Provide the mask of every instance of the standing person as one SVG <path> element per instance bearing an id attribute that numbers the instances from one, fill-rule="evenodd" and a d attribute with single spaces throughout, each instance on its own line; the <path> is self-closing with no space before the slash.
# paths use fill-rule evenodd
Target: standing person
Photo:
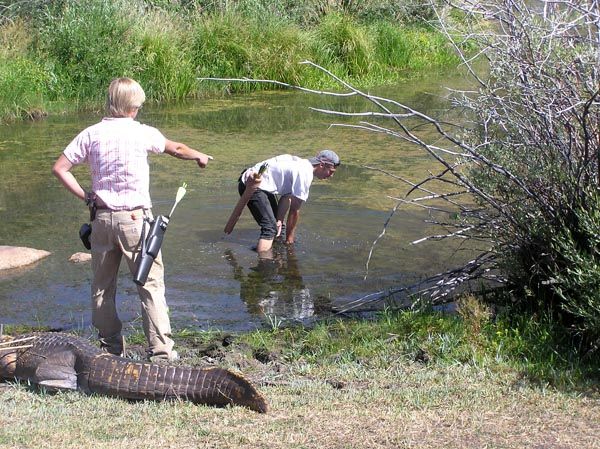
<path id="1" fill-rule="evenodd" d="M 147 160 L 149 153 L 165 153 L 180 159 L 194 161 L 203 169 L 212 157 L 192 149 L 184 144 L 169 140 L 156 128 L 138 123 L 135 119 L 145 100 L 145 93 L 137 82 L 129 78 L 117 78 L 109 84 L 107 102 L 107 116 L 102 121 L 83 130 L 66 148 L 53 166 L 52 172 L 70 192 L 88 204 L 93 201 L 98 209 L 92 223 L 91 246 L 93 279 L 91 288 L 92 304 L 92 322 L 98 331 L 101 347 L 107 352 L 119 355 L 123 353 L 122 324 L 118 316 L 115 300 L 118 273 L 120 261 L 124 257 L 132 274 L 136 271 L 135 259 L 141 248 L 141 235 L 144 217 L 151 217 L 151 201 L 149 193 L 149 165 Z M 154 262 L 144 286 L 137 286 L 141 304 L 144 331 L 148 344 L 148 356 L 150 360 L 175 360 L 177 356 L 171 336 L 171 328 L 165 296 L 163 257 L 159 253 Z M 91 192 L 85 192 L 71 172 L 72 167 L 79 164 L 89 164 L 91 173 Z"/>
<path id="2" fill-rule="evenodd" d="M 333 150 L 322 150 L 314 157 L 307 159 L 287 154 L 277 156 L 267 160 L 260 162 L 244 171 L 239 179 L 238 190 L 241 196 L 248 187 L 255 190 L 248 203 L 248 207 L 261 229 L 256 251 L 260 254 L 267 252 L 271 249 L 275 237 L 282 236 L 287 244 L 292 244 L 295 240 L 295 233 L 299 218 L 299 210 L 303 203 L 308 199 L 310 187 L 314 177 L 325 179 L 332 177 L 340 163 L 340 159 Z M 254 176 L 265 163 L 267 168 L 258 181 Z M 287 221 L 284 223 L 287 214 Z"/>

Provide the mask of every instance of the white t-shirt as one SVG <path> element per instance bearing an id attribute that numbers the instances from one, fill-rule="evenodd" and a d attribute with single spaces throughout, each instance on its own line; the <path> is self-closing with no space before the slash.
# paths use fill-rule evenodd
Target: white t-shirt
<path id="1" fill-rule="evenodd" d="M 259 169 L 265 162 L 269 165 L 263 175 L 259 188 L 267 192 L 280 195 L 285 195 L 290 194 L 303 201 L 307 200 L 309 195 L 309 191 L 313 178 L 313 172 L 314 168 L 309 160 L 288 154 L 284 154 L 272 158 L 257 164 L 245 172 L 243 180 L 244 184 L 251 172 L 257 173 Z"/>

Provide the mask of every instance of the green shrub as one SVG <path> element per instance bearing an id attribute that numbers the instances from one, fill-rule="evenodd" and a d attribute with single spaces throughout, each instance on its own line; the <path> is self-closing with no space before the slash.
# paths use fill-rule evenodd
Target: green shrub
<path id="1" fill-rule="evenodd" d="M 22 56 L 14 56 L 10 58 L 0 56 L 0 93 L 0 117 L 4 117 L 5 121 L 30 115 L 35 111 L 42 112 L 45 106 L 43 96 L 49 82 L 49 77 L 44 67 Z"/>
<path id="2" fill-rule="evenodd" d="M 37 47 L 40 57 L 48 60 L 59 82 L 55 85 L 50 93 L 53 99 L 59 98 L 81 100 L 97 100 L 104 97 L 106 87 L 114 77 L 132 75 L 140 48 L 135 38 L 135 22 L 131 13 L 132 4 L 115 1 L 92 0 L 88 2 L 70 1 L 61 9 L 50 9 L 48 15 L 37 39 Z"/>
<path id="3" fill-rule="evenodd" d="M 548 272 L 551 276 L 547 282 L 552 291 L 559 299 L 561 308 L 568 314 L 571 326 L 594 340 L 600 339 L 600 196 L 595 190 L 588 194 L 588 204 L 574 204 L 571 223 L 565 223 L 556 232 L 549 235 L 550 239 L 547 245 L 554 252 L 547 255 L 543 260 L 549 260 Z"/>
<path id="4" fill-rule="evenodd" d="M 374 63 L 374 41 L 370 38 L 366 27 L 362 26 L 349 15 L 336 13 L 326 15 L 316 30 L 316 37 L 320 50 L 316 55 L 316 61 L 323 67 L 333 67 L 338 69 L 336 75 L 344 77 L 359 78 L 368 74 Z"/>
<path id="5" fill-rule="evenodd" d="M 598 15 L 594 6 L 565 4 L 563 9 L 549 11 L 525 10 L 517 6 L 528 3 L 519 1 L 514 5 L 501 4 L 493 12 L 507 18 L 506 35 L 480 31 L 479 15 L 467 16 L 463 23 L 470 27 L 464 36 L 475 39 L 486 68 L 473 89 L 454 96 L 453 101 L 468 113 L 468 125 L 456 134 L 468 150 L 469 169 L 464 171 L 470 190 L 486 208 L 462 214 L 476 230 L 471 237 L 489 239 L 490 249 L 487 253 L 494 262 L 485 267 L 497 269 L 514 293 L 512 309 L 539 314 L 549 314 L 593 349 L 600 336 L 600 308 L 598 236 L 600 227 L 598 186 L 600 177 L 598 158 L 598 132 L 600 125 L 598 110 L 598 42 L 588 38 L 597 31 L 589 18 Z M 455 148 L 457 141 L 452 141 L 448 148 Z"/>

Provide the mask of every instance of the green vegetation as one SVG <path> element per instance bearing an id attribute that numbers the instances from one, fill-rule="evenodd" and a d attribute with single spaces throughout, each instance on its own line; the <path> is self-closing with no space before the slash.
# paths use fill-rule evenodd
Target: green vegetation
<path id="1" fill-rule="evenodd" d="M 583 390 L 597 388 L 600 377 L 600 362 L 576 344 L 569 333 L 549 317 L 511 316 L 507 313 L 493 314 L 490 308 L 471 295 L 460 298 L 457 314 L 429 311 L 385 311 L 373 320 L 338 320 L 320 323 L 311 329 L 297 327 L 258 331 L 243 336 L 242 340 L 254 348 L 279 354 L 286 362 L 325 366 L 353 363 L 365 364 L 382 369 L 389 368 L 396 360 L 415 361 L 441 366 L 466 365 L 493 372 L 512 371 L 517 372 L 531 383 L 565 389 Z"/>
<path id="2" fill-rule="evenodd" d="M 333 87 L 333 81 L 323 73 L 298 63 L 305 60 L 314 61 L 358 85 L 365 86 L 388 83 L 416 75 L 425 69 L 446 66 L 457 61 L 450 46 L 432 29 L 424 25 L 429 9 L 416 1 L 397 2 L 386 0 L 360 2 L 328 1 L 287 2 L 283 1 L 242 1 L 222 2 L 137 0 L 133 1 L 113 0 L 65 0 L 57 2 L 38 0 L 16 2 L 0 0 L 0 121 L 26 116 L 33 111 L 51 111 L 72 108 L 98 107 L 102 103 L 106 86 L 115 76 L 130 76 L 140 81 L 151 101 L 177 101 L 221 90 L 224 85 L 197 81 L 197 77 L 212 77 L 270 79 L 316 88 Z M 234 83 L 225 87 L 228 91 L 273 88 L 266 84 Z"/>
<path id="3" fill-rule="evenodd" d="M 470 155 L 475 161 L 465 172 L 479 201 L 487 206 L 484 215 L 473 214 L 471 221 L 478 237 L 490 233 L 490 249 L 512 292 L 511 303 L 514 311 L 551 315 L 554 320 L 591 348 L 600 346 L 600 266 L 599 235 L 600 223 L 598 187 L 600 183 L 600 168 L 598 147 L 600 131 L 599 96 L 599 42 L 596 30 L 597 7 L 586 5 L 583 9 L 564 1 L 554 13 L 523 11 L 530 4 L 523 0 L 515 0 L 494 11 L 504 18 L 510 38 L 490 33 L 477 39 L 477 43 L 485 52 L 491 73 L 477 93 L 464 101 L 458 100 L 477 125 L 468 130 L 465 141 L 471 148 Z M 573 21 L 587 25 L 583 27 L 573 25 Z M 555 47 L 558 38 L 564 45 Z M 597 38 L 587 39 L 591 32 Z"/>

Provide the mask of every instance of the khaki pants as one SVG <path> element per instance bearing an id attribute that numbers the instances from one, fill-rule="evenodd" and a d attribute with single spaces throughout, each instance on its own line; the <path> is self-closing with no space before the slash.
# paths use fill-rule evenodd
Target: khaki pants
<path id="1" fill-rule="evenodd" d="M 133 277 L 136 270 L 135 260 L 141 248 L 140 240 L 144 219 L 144 209 L 138 209 L 133 211 L 98 210 L 92 226 L 91 245 L 93 278 L 91 291 L 92 301 L 92 323 L 98 331 L 101 342 L 108 352 L 119 353 L 123 350 L 121 337 L 122 323 L 118 317 L 115 299 L 119 266 L 123 256 Z M 174 343 L 171 337 L 171 328 L 165 296 L 164 271 L 161 252 L 152 265 L 147 281 L 144 286 L 136 286 L 141 303 L 141 311 L 143 322 L 143 329 L 149 345 L 148 351 L 150 356 L 162 357 L 166 358 L 170 357 Z M 146 209 L 146 214 L 150 216 L 150 211 Z"/>

